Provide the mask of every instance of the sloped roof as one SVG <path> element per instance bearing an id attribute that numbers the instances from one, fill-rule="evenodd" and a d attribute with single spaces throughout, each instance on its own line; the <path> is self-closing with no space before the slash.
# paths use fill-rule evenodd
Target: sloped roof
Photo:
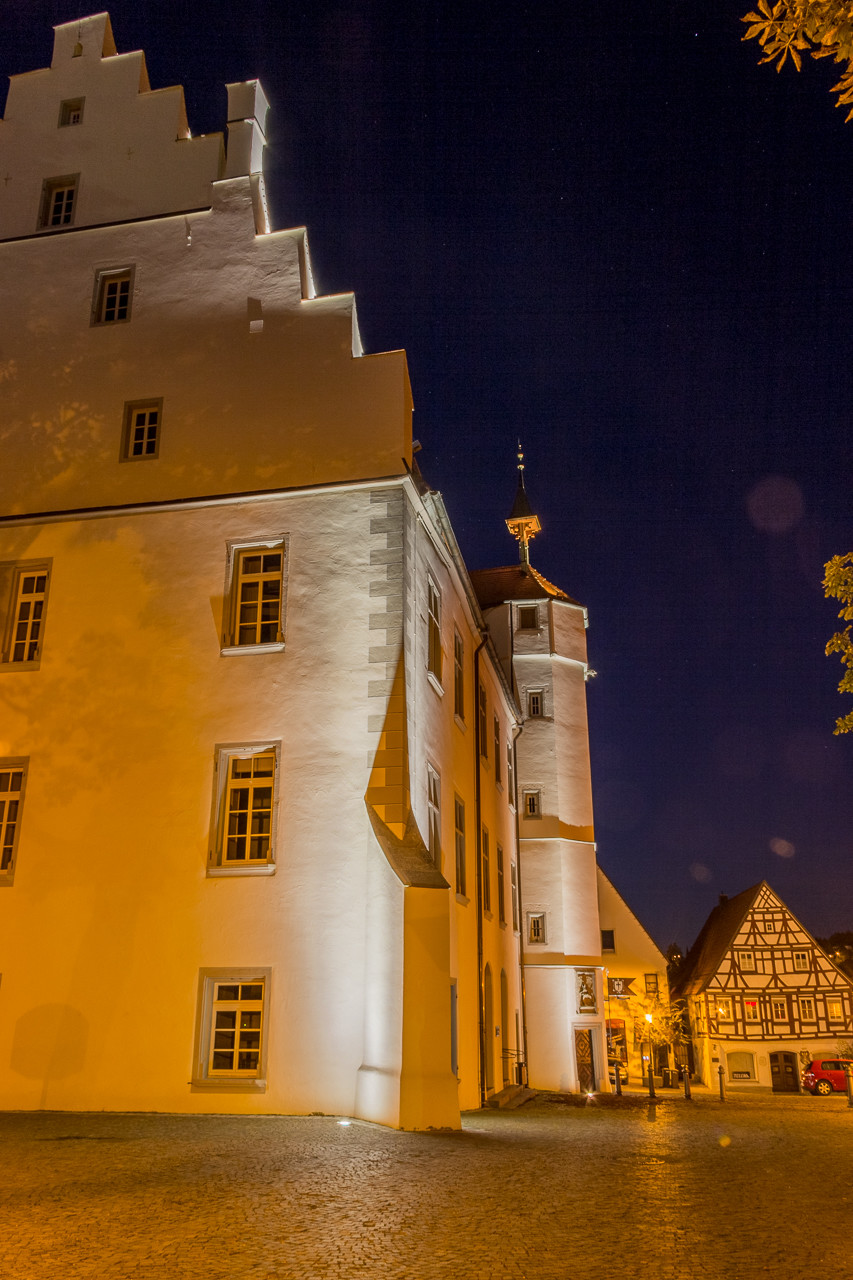
<path id="1" fill-rule="evenodd" d="M 726 952 L 731 946 L 746 916 L 766 882 L 762 881 L 732 898 L 723 900 L 713 909 L 685 959 L 685 963 L 674 989 L 674 994 L 681 995 L 695 994 L 705 989 L 717 972 Z"/>
<path id="2" fill-rule="evenodd" d="M 512 565 L 470 572 L 470 577 L 481 608 L 489 608 L 507 601 L 540 599 L 548 597 L 574 604 L 579 603 L 546 579 L 531 566 L 519 563 Z"/>

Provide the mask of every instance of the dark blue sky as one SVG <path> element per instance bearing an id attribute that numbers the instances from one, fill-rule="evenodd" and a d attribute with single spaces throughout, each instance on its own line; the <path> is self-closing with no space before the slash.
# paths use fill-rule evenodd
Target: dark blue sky
<path id="1" fill-rule="evenodd" d="M 531 552 L 534 565 L 590 609 L 590 719 L 600 862 L 661 945 L 691 942 L 716 899 L 766 878 L 814 933 L 853 927 L 853 742 L 832 737 L 833 720 L 850 706 L 834 692 L 841 668 L 822 653 L 835 616 L 820 587 L 824 560 L 853 546 L 851 496 L 853 133 L 827 91 L 835 77 L 830 64 L 808 64 L 800 76 L 757 66 L 758 46 L 740 43 L 744 3 L 672 0 L 607 9 L 608 21 L 568 4 L 423 4 L 414 11 L 382 1 L 304 4 L 120 0 L 109 7 L 119 51 L 145 48 L 153 87 L 183 82 L 194 133 L 221 129 L 225 118 L 224 82 L 260 76 L 273 104 L 267 170 L 275 225 L 308 225 L 318 282 L 324 293 L 355 289 L 366 348 L 408 350 L 423 471 L 445 499 L 470 567 L 512 562 L 516 550 L 502 523 L 514 497 L 514 439 L 525 442 L 529 493 L 544 527 Z M 0 76 L 49 64 L 53 25 L 93 10 L 65 0 L 10 0 L 5 7 Z"/>

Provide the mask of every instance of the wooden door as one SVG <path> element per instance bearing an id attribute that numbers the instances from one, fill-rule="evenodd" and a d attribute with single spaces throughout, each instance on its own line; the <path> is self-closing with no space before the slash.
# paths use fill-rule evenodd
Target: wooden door
<path id="1" fill-rule="evenodd" d="M 799 1092 L 798 1063 L 796 1054 L 784 1052 L 776 1052 L 769 1055 L 771 1071 L 772 1088 L 773 1092 Z"/>
<path id="2" fill-rule="evenodd" d="M 592 1041 L 592 1034 L 590 1030 L 575 1029 L 575 1048 L 579 1087 L 580 1091 L 588 1093 L 593 1092 L 595 1088 L 595 1078 Z"/>

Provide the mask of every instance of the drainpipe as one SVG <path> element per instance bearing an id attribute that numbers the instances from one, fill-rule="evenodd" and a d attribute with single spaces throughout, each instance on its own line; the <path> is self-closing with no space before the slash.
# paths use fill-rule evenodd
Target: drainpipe
<path id="1" fill-rule="evenodd" d="M 487 1042 L 485 1021 L 483 903 L 482 882 L 482 832 L 481 809 L 481 736 L 480 713 L 480 653 L 486 642 L 486 633 L 481 631 L 479 643 L 474 652 L 474 703 L 475 793 L 476 853 L 477 946 L 478 958 L 480 1061 L 479 1068 L 480 1106 L 485 1107 L 487 1094 L 486 1071 L 486 1054 L 490 1046 Z"/>
<path id="2" fill-rule="evenodd" d="M 515 794 L 512 798 L 515 811 L 516 853 L 516 887 L 519 918 L 519 936 L 518 959 L 520 979 L 522 1036 L 523 1050 L 522 1073 L 522 1084 L 529 1086 L 528 1057 L 528 1036 L 526 1012 L 526 986 L 524 962 L 524 917 L 523 912 L 519 809 L 517 801 L 518 787 L 518 766 L 516 750 L 517 740 L 523 730 L 523 723 L 516 723 L 512 741 L 513 771 Z"/>

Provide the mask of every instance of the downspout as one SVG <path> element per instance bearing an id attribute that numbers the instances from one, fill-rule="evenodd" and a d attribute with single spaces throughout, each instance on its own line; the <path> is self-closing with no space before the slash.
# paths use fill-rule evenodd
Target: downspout
<path id="1" fill-rule="evenodd" d="M 519 938 L 518 959 L 520 975 L 522 1035 L 523 1045 L 522 1082 L 526 1088 L 529 1084 L 528 1057 L 528 1034 L 526 1012 L 526 986 L 524 960 L 524 922 L 522 888 L 520 829 L 519 811 L 517 802 L 518 786 L 518 766 L 516 750 L 516 742 L 524 728 L 523 723 L 517 723 L 512 741 L 513 771 L 515 794 L 512 798 L 515 812 L 516 852 L 516 880 L 517 904 L 519 916 Z"/>
<path id="2" fill-rule="evenodd" d="M 475 790 L 476 854 L 477 947 L 478 957 L 479 1023 L 480 1055 L 479 1071 L 480 1107 L 486 1107 L 486 1054 L 487 1050 L 485 1020 L 483 910 L 482 879 L 481 769 L 480 682 L 480 666 L 479 655 L 486 642 L 486 633 L 481 630 L 479 643 L 474 652 L 474 704 Z"/>

